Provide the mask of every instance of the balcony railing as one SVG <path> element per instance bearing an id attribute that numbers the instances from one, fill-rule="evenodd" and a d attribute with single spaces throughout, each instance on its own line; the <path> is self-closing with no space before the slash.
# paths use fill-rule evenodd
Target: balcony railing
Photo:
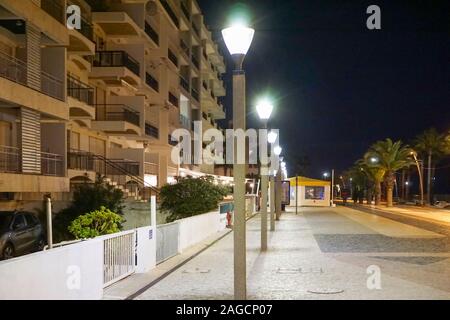
<path id="1" fill-rule="evenodd" d="M 184 54 L 188 57 L 189 57 L 190 53 L 190 51 L 188 45 L 182 40 L 180 40 L 180 46 Z"/>
<path id="2" fill-rule="evenodd" d="M 193 88 L 192 88 L 191 93 L 191 95 L 198 103 L 199 99 L 199 95 L 198 91 Z"/>
<path id="3" fill-rule="evenodd" d="M 201 68 L 200 67 L 200 64 L 198 59 L 193 55 L 192 54 L 192 59 L 191 57 L 192 62 L 197 69 Z"/>
<path id="4" fill-rule="evenodd" d="M 68 96 L 69 96 L 87 104 L 88 105 L 93 106 L 94 104 L 94 88 L 93 88 L 86 84 L 70 76 L 68 76 L 67 81 L 67 92 Z"/>
<path id="5" fill-rule="evenodd" d="M 47 73 L 43 71 L 41 71 L 41 89 L 42 93 L 43 93 L 54 98 L 64 101 L 64 85 L 63 81 L 54 76 Z"/>
<path id="6" fill-rule="evenodd" d="M 192 28 L 197 36 L 200 37 L 200 31 L 196 24 L 194 23 L 192 23 Z"/>
<path id="7" fill-rule="evenodd" d="M 146 74 L 146 81 L 147 85 L 148 85 L 153 89 L 158 92 L 159 92 L 159 83 L 151 74 L 147 73 Z"/>
<path id="8" fill-rule="evenodd" d="M 62 5 L 59 1 L 60 0 L 41 0 L 41 8 L 58 21 L 62 23 L 64 22 L 65 12 L 65 11 Z"/>
<path id="9" fill-rule="evenodd" d="M 8 55 L 0 51 L 0 76 L 7 79 L 12 81 L 23 85 L 27 85 L 27 67 L 26 63 L 14 57 Z"/>
<path id="10" fill-rule="evenodd" d="M 159 44 L 159 36 L 155 29 L 147 22 L 145 22 L 145 32 L 158 46 Z"/>
<path id="11" fill-rule="evenodd" d="M 140 126 L 140 114 L 136 111 L 129 107 L 125 105 L 117 104 L 109 104 L 105 105 L 96 105 L 96 121 L 124 121 L 137 126 Z"/>
<path id="12" fill-rule="evenodd" d="M 160 0 L 160 1 L 162 5 L 177 28 L 179 28 L 179 20 L 177 16 L 173 10 L 168 2 L 169 1 L 164 0 Z"/>
<path id="13" fill-rule="evenodd" d="M 178 99 L 173 93 L 169 92 L 169 102 L 174 105 L 174 106 L 179 107 L 179 101 Z"/>
<path id="14" fill-rule="evenodd" d="M 174 54 L 172 50 L 168 49 L 168 56 L 170 61 L 177 67 L 178 67 L 178 59 L 176 55 Z"/>
<path id="15" fill-rule="evenodd" d="M 188 20 L 190 20 L 190 13 L 184 2 L 181 2 L 181 9 L 183 13 Z"/>
<path id="16" fill-rule="evenodd" d="M 94 36 L 93 38 L 94 33 L 93 30 L 93 26 L 90 22 L 89 23 L 85 17 L 81 17 L 81 29 L 79 30 L 78 31 L 89 40 L 93 40 Z"/>
<path id="17" fill-rule="evenodd" d="M 185 89 L 188 93 L 189 91 L 189 83 L 186 79 L 181 76 L 180 77 L 180 83 L 181 87 Z"/>
<path id="18" fill-rule="evenodd" d="M 67 165 L 69 170 L 91 171 L 103 175 L 112 176 L 139 175 L 139 163 L 134 161 L 123 159 L 106 159 L 102 156 L 98 156 L 92 153 L 78 150 L 70 150 L 68 154 L 68 161 Z"/>
<path id="19" fill-rule="evenodd" d="M 140 76 L 140 63 L 124 51 L 97 51 L 93 63 L 94 67 L 126 67 L 131 71 L 138 76 Z"/>
<path id="20" fill-rule="evenodd" d="M 5 146 L 0 146 L 0 172 L 13 173 L 19 173 L 21 170 L 20 165 L 21 161 L 20 160 L 21 158 L 19 149 L 15 147 Z"/>
<path id="21" fill-rule="evenodd" d="M 158 164 L 146 162 L 144 164 L 144 174 L 153 175 L 158 175 L 159 173 L 159 168 Z"/>
<path id="22" fill-rule="evenodd" d="M 42 175 L 51 176 L 64 176 L 64 158 L 62 155 L 44 152 L 41 152 L 40 159 L 41 157 L 41 173 Z"/>
<path id="23" fill-rule="evenodd" d="M 153 137 L 157 139 L 159 139 L 159 128 L 156 127 L 150 124 L 146 123 L 145 126 L 145 134 L 148 136 Z"/>
<path id="24" fill-rule="evenodd" d="M 183 115 L 180 115 L 180 123 L 182 127 L 186 129 L 191 130 L 192 124 L 191 126 L 192 122 L 188 117 L 187 117 Z"/>

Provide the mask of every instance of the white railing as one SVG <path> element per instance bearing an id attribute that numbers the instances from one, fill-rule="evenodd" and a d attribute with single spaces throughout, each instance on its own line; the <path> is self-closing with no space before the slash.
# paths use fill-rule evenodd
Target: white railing
<path id="1" fill-rule="evenodd" d="M 107 287 L 135 272 L 136 252 L 136 232 L 134 231 L 123 232 L 119 234 L 115 234 L 108 236 L 102 238 L 104 251 L 103 256 L 103 281 L 104 287 Z"/>

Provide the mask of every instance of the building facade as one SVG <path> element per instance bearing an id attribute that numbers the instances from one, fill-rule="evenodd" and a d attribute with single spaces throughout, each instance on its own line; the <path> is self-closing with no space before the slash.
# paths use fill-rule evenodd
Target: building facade
<path id="1" fill-rule="evenodd" d="M 195 0 L 118 1 L 50 0 L 0 0 L 0 201 L 41 200 L 46 193 L 57 199 L 68 199 L 75 183 L 95 180 L 97 173 L 106 176 L 108 182 L 125 191 L 127 197 L 138 200 L 165 184 L 173 182 L 176 176 L 193 173 L 214 174 L 214 166 L 181 166 L 171 161 L 171 153 L 177 142 L 170 134 L 176 129 L 183 128 L 193 131 L 193 121 L 201 121 L 203 129 L 218 128 L 216 120 L 225 119 L 225 110 L 220 101 L 226 93 L 222 77 L 226 70 L 224 59 L 205 24 L 200 8 Z M 69 29 L 66 24 L 68 18 L 67 7 L 76 4 L 81 10 L 81 29 Z"/>

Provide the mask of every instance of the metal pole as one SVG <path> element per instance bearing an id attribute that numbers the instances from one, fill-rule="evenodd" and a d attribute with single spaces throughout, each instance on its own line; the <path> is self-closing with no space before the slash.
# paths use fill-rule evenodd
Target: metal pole
<path id="1" fill-rule="evenodd" d="M 235 142 L 234 181 L 235 185 L 234 190 L 234 202 L 235 206 L 234 219 L 234 282 L 234 296 L 236 300 L 246 300 L 246 224 L 245 203 L 246 183 L 245 185 L 246 169 L 246 164 L 237 163 L 237 147 Z M 233 75 L 233 125 L 235 130 L 240 129 L 245 131 L 246 125 L 245 87 L 245 74 L 239 66 Z M 247 150 L 246 145 L 243 150 Z"/>
<path id="2" fill-rule="evenodd" d="M 428 156 L 428 164 L 427 183 L 427 203 L 430 204 L 431 204 L 431 186 L 432 172 L 431 167 L 432 169 L 432 163 L 431 165 L 432 159 L 432 152 L 430 149 Z"/>
<path id="3" fill-rule="evenodd" d="M 417 154 L 413 154 L 417 166 L 419 177 L 420 182 L 421 200 L 421 204 L 423 207 L 424 203 L 424 191 L 423 178 L 423 174 L 422 170 L 423 168 L 423 162 L 421 166 L 416 155 Z"/>
<path id="4" fill-rule="evenodd" d="M 262 161 L 261 164 L 261 169 L 260 173 L 261 177 L 261 251 L 267 251 L 267 229 L 268 221 L 267 217 L 268 213 L 267 211 L 268 193 L 268 171 L 267 164 Z M 264 125 L 264 129 L 267 129 L 267 122 L 265 121 Z M 261 159 L 264 160 L 266 159 Z"/>
<path id="5" fill-rule="evenodd" d="M 51 199 L 48 195 L 46 205 L 46 212 L 47 232 L 47 240 L 48 248 L 51 249 L 53 248 L 53 244 L 52 227 L 52 206 Z"/>
<path id="6" fill-rule="evenodd" d="M 281 193 L 282 189 L 281 176 L 281 171 L 282 170 L 278 169 L 276 177 L 276 184 L 275 182 L 276 190 L 275 200 L 276 206 L 276 220 L 278 221 L 280 220 L 281 212 Z"/>
<path id="7" fill-rule="evenodd" d="M 296 178 L 295 193 L 295 212 L 297 216 L 298 213 L 298 174 L 296 174 Z"/>
<path id="8" fill-rule="evenodd" d="M 275 211 L 276 213 L 275 206 L 276 198 L 275 193 L 276 195 L 275 188 L 275 178 L 272 174 L 270 177 L 270 231 L 275 231 Z"/>
<path id="9" fill-rule="evenodd" d="M 335 171 L 336 170 L 332 169 L 332 173 L 331 190 L 331 204 L 332 208 L 334 204 L 334 185 L 335 175 Z"/>

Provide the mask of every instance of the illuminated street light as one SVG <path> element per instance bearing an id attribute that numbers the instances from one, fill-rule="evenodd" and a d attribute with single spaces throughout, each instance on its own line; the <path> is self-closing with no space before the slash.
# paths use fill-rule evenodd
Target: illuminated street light
<path id="1" fill-rule="evenodd" d="M 235 65 L 233 73 L 233 124 L 235 130 L 246 130 L 246 82 L 245 73 L 243 69 L 243 63 L 246 55 L 251 45 L 255 32 L 255 30 L 246 26 L 241 23 L 237 23 L 222 31 L 223 38 L 228 49 L 234 61 Z M 245 181 L 246 173 L 246 165 L 237 163 L 236 158 L 233 167 L 235 188 L 233 196 L 234 202 L 234 228 L 233 232 L 234 250 L 234 298 L 237 300 L 245 300 L 247 297 L 247 292 L 246 279 L 247 275 L 246 260 L 246 224 L 245 203 L 246 185 Z M 244 147 L 244 152 L 247 148 L 248 147 Z"/>
<path id="2" fill-rule="evenodd" d="M 266 98 L 265 98 L 261 100 L 260 100 L 256 106 L 256 109 L 259 117 L 267 126 L 267 121 L 269 120 L 274 108 L 272 103 Z"/>
<path id="3" fill-rule="evenodd" d="M 280 156 L 282 152 L 282 148 L 280 146 L 276 146 L 274 149 L 274 154 L 278 156 Z"/>
<path id="4" fill-rule="evenodd" d="M 268 134 L 268 141 L 270 144 L 274 144 L 276 141 L 278 137 L 278 134 L 274 131 L 270 131 Z"/>

